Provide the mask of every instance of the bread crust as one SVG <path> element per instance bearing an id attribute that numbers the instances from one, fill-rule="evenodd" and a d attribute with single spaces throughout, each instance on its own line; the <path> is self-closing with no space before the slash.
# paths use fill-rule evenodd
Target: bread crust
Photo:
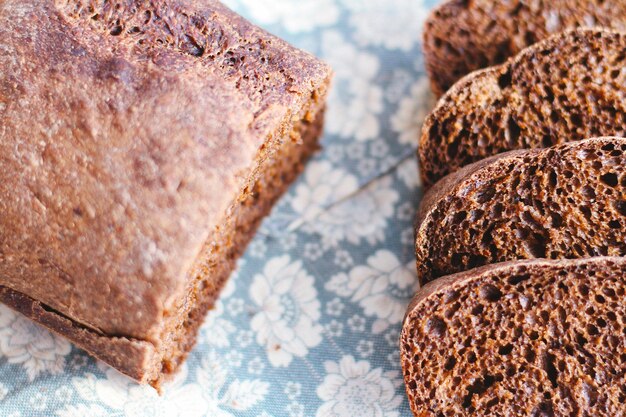
<path id="1" fill-rule="evenodd" d="M 161 372 L 172 372 L 194 342 L 196 330 L 259 221 L 302 167 L 302 163 L 315 149 L 331 72 L 328 65 L 247 22 L 215 0 L 130 0 L 124 3 L 86 0 L 4 0 L 0 6 L 0 287 L 24 295 L 95 335 L 139 342 L 147 348 L 126 368 L 113 364 L 133 378 L 158 383 Z M 230 227 L 243 227 L 230 217 L 238 205 L 258 198 L 261 210 L 249 210 L 245 222 L 245 236 L 229 236 Z M 191 323 L 184 323 L 195 302 L 190 297 L 200 281 L 209 292 Z M 216 268 L 205 266 L 207 253 L 220 252 L 210 244 L 224 237 L 228 258 L 215 262 Z M 175 355 L 156 367 L 137 370 L 150 346 L 163 357 Z M 255 196 L 258 185 L 278 177 L 276 188 Z M 172 332 L 180 332 L 180 346 L 168 346 Z M 106 360 L 104 353 L 84 343 L 81 345 Z"/>
<path id="2" fill-rule="evenodd" d="M 52 331 L 70 340 L 93 356 L 98 358 L 132 378 L 142 383 L 146 383 L 155 375 L 150 375 L 146 370 L 155 368 L 159 359 L 154 345 L 148 342 L 121 337 L 115 337 L 97 333 L 54 311 L 35 300 L 25 295 L 5 287 L 0 287 L 0 301 L 11 308 Z"/>

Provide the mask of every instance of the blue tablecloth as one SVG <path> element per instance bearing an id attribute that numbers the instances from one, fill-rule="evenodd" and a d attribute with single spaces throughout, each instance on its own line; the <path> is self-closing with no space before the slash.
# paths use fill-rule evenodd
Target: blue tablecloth
<path id="1" fill-rule="evenodd" d="M 98 417 L 102 416 L 223 417 L 239 416 L 252 417 L 410 417 L 399 364 L 398 335 L 405 308 L 417 287 L 414 264 L 412 223 L 421 192 L 414 152 L 424 116 L 433 105 L 421 52 L 421 27 L 434 0 L 228 0 L 230 6 L 263 27 L 328 61 L 336 71 L 322 151 L 311 161 L 304 174 L 263 225 L 200 334 L 199 343 L 178 376 L 159 397 L 153 389 L 139 386 L 5 307 L 0 305 L 0 416 Z"/>

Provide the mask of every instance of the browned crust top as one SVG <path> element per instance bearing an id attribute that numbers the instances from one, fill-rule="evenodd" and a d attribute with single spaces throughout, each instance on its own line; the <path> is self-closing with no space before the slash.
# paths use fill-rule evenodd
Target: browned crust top
<path id="1" fill-rule="evenodd" d="M 72 0 L 7 0 L 0 3 L 0 229 L 0 284 L 40 301 L 93 331 L 112 336 L 123 336 L 158 343 L 164 313 L 176 303 L 185 287 L 186 274 L 209 234 L 248 179 L 259 155 L 271 154 L 272 148 L 259 152 L 266 139 L 292 120 L 314 91 L 327 82 L 331 72 L 323 63 L 248 23 L 216 1 L 169 0 L 155 1 L 126 0 L 118 10 L 109 2 Z"/>

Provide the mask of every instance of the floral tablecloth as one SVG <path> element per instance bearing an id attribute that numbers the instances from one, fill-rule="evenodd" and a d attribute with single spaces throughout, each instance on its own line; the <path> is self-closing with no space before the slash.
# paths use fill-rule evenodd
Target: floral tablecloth
<path id="1" fill-rule="evenodd" d="M 0 417 L 99 417 L 103 416 L 222 417 L 393 417 L 410 416 L 399 366 L 398 338 L 401 321 L 407 304 L 417 287 L 414 269 L 412 221 L 421 192 L 414 152 L 421 122 L 433 103 L 423 65 L 421 38 L 422 24 L 435 0 L 228 0 L 227 4 L 260 25 L 330 62 L 336 72 L 322 152 L 311 161 L 305 173 L 267 219 L 239 265 L 238 270 L 201 331 L 199 342 L 180 374 L 159 397 L 151 388 L 141 387 L 5 307 L 0 305 Z"/>

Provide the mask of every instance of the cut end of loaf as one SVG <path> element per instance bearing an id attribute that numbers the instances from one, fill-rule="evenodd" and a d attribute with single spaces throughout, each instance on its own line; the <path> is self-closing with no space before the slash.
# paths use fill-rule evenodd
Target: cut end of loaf
<path id="1" fill-rule="evenodd" d="M 321 134 L 324 120 L 324 102 L 322 98 L 326 96 L 327 84 L 312 96 L 312 100 L 301 113 L 301 117 L 295 124 L 283 127 L 288 134 L 275 136 L 276 142 L 282 143 L 282 147 L 265 156 L 260 165 L 258 178 L 250 184 L 242 194 L 233 204 L 226 219 L 221 223 L 222 227 L 213 234 L 204 247 L 189 275 L 193 277 L 185 302 L 180 306 L 180 313 L 169 318 L 169 324 L 174 328 L 167 328 L 162 338 L 165 342 L 161 350 L 161 361 L 146 379 L 148 383 L 158 389 L 171 374 L 175 373 L 195 344 L 198 331 L 204 320 L 207 311 L 212 308 L 228 278 L 235 268 L 237 259 L 241 256 L 262 220 L 270 211 L 276 201 L 287 189 L 304 168 L 305 161 L 318 149 L 318 140 Z"/>
<path id="2" fill-rule="evenodd" d="M 623 415 L 626 409 L 626 355 L 624 351 L 626 320 L 626 306 L 622 301 L 626 291 L 626 259 L 601 257 L 581 260 L 554 261 L 536 260 L 498 264 L 443 278 L 425 286 L 414 301 L 404 322 L 401 338 L 401 358 L 407 393 L 415 416 L 563 416 L 578 415 L 611 416 Z"/>

